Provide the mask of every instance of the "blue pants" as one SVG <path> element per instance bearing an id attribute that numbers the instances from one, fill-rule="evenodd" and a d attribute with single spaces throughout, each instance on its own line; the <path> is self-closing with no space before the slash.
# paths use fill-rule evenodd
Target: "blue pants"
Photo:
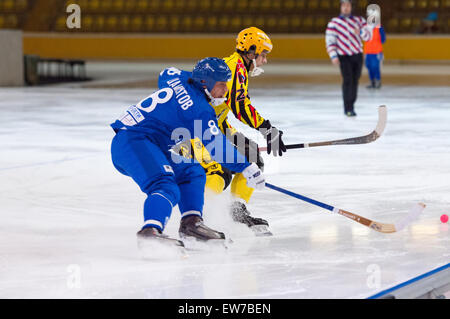
<path id="1" fill-rule="evenodd" d="M 147 196 L 144 206 L 144 227 L 150 226 L 163 230 L 171 214 L 173 207 L 178 204 L 182 217 L 195 214 L 201 216 L 204 202 L 204 191 L 206 180 L 204 169 L 197 163 L 174 163 L 170 153 L 162 150 L 146 136 L 140 133 L 120 130 L 113 139 L 111 147 L 112 160 L 116 169 L 123 174 L 132 178 Z"/>
<path id="2" fill-rule="evenodd" d="M 367 54 L 366 57 L 365 64 L 367 68 L 369 73 L 369 77 L 371 81 L 377 80 L 381 80 L 380 66 L 383 59 L 383 53 L 378 53 L 380 54 Z"/>

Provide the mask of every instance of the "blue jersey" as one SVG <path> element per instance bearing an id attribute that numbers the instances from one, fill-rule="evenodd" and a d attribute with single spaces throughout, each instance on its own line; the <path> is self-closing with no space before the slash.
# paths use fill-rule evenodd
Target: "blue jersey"
<path id="1" fill-rule="evenodd" d="M 246 160 L 219 130 L 214 109 L 209 104 L 204 93 L 187 81 L 191 76 L 191 72 L 181 71 L 175 68 L 169 68 L 161 71 L 158 82 L 160 90 L 147 97 L 135 105 L 130 106 L 111 126 L 115 131 L 122 130 L 128 130 L 144 134 L 162 150 L 168 152 L 175 144 L 198 137 L 205 145 L 213 159 L 234 172 L 241 172 L 250 165 Z"/>

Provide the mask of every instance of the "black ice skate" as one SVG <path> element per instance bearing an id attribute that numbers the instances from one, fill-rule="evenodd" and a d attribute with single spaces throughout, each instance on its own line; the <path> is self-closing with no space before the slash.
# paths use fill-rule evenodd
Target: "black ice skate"
<path id="1" fill-rule="evenodd" d="M 371 84 L 365 87 L 368 89 L 375 89 L 376 88 L 375 81 L 373 80 L 371 80 Z"/>
<path id="2" fill-rule="evenodd" d="M 220 250 L 228 248 L 225 239 L 225 234 L 221 232 L 212 229 L 208 227 L 203 223 L 203 219 L 197 215 L 189 215 L 191 216 L 183 217 L 180 222 L 179 234 L 185 244 L 187 249 L 191 251 L 207 251 L 212 252 L 218 249 Z"/>
<path id="3" fill-rule="evenodd" d="M 203 223 L 203 219 L 197 215 L 191 215 L 181 219 L 179 231 L 180 238 L 193 237 L 198 240 L 202 241 L 206 241 L 216 239 L 224 240 L 225 236 L 223 232 L 216 231 L 208 227 Z"/>
<path id="4" fill-rule="evenodd" d="M 153 227 L 147 227 L 140 230 L 137 234 L 138 243 L 138 247 L 141 253 L 143 258 L 149 259 L 153 259 L 170 258 L 185 254 L 184 253 L 184 243 L 179 240 L 171 238 L 160 231 L 160 230 Z"/>
<path id="5" fill-rule="evenodd" d="M 269 229 L 269 225 L 267 221 L 263 219 L 250 216 L 250 212 L 247 210 L 246 205 L 237 201 L 232 204 L 231 210 L 231 214 L 234 221 L 245 224 L 254 231 L 257 236 L 271 236 L 272 234 Z"/>
<path id="6" fill-rule="evenodd" d="M 354 117 L 358 115 L 353 111 L 348 111 L 344 114 L 348 117 Z"/>
<path id="7" fill-rule="evenodd" d="M 381 80 L 376 80 L 374 86 L 375 89 L 380 89 L 382 85 L 381 84 Z"/>

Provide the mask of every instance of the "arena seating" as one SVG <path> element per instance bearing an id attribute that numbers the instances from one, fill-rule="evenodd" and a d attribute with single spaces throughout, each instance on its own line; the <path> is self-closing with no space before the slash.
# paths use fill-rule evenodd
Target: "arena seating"
<path id="1" fill-rule="evenodd" d="M 37 31 L 76 32 L 122 32 L 163 33 L 234 33 L 249 25 L 258 26 L 270 33 L 323 33 L 330 18 L 339 12 L 339 0 L 229 0 L 225 1 L 207 0 L 52 0 L 56 8 L 48 20 L 39 22 L 49 24 L 42 28 L 36 27 Z M 400 1 L 382 0 L 375 1 L 363 0 L 355 0 L 355 14 L 365 15 L 365 9 L 369 3 L 378 3 L 382 9 L 382 22 L 389 33 L 417 33 L 424 18 L 431 12 L 438 12 L 437 28 L 439 33 L 450 33 L 450 0 L 404 0 Z M 27 15 L 35 4 L 43 0 L 0 0 L 0 28 L 22 28 Z M 64 8 L 73 3 L 80 5 L 82 13 L 82 28 L 69 30 L 66 26 L 67 13 Z"/>
<path id="2" fill-rule="evenodd" d="M 26 12 L 29 7 L 29 0 L 0 0 L 0 29 L 20 29 L 24 20 Z"/>

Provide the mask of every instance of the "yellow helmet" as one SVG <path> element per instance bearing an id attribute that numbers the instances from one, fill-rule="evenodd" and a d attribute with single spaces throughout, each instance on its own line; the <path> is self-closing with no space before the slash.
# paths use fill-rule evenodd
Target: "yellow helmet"
<path id="1" fill-rule="evenodd" d="M 267 34 L 261 30 L 255 27 L 250 27 L 240 31 L 236 39 L 236 49 L 241 51 L 246 52 L 253 50 L 252 46 L 255 46 L 254 51 L 257 56 L 265 50 L 271 52 L 273 46 L 271 41 Z"/>

